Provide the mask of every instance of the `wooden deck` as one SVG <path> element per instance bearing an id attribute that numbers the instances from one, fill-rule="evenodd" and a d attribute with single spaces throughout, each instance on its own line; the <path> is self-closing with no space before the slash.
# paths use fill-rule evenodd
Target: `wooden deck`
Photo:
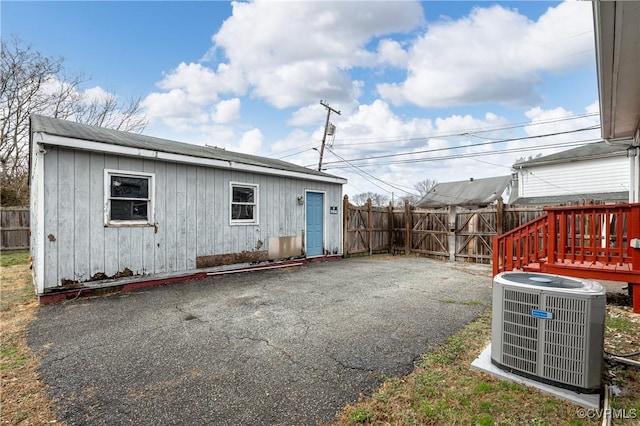
<path id="1" fill-rule="evenodd" d="M 500 272 L 514 270 L 549 273 L 587 279 L 628 282 L 633 296 L 633 311 L 640 314 L 640 249 L 633 247 L 632 241 L 640 238 L 640 204 L 617 204 L 613 205 L 559 207 L 545 208 L 546 214 L 511 231 L 494 238 L 493 265 L 494 275 Z"/>

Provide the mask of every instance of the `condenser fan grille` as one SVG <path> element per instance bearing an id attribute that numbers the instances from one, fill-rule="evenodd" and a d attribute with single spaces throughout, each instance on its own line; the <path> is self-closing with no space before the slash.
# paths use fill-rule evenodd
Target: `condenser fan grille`
<path id="1" fill-rule="evenodd" d="M 506 366 L 534 374 L 537 372 L 538 332 L 538 319 L 531 316 L 530 312 L 538 306 L 539 295 L 537 294 L 504 289 L 503 310 L 502 363 Z"/>
<path id="2" fill-rule="evenodd" d="M 586 325 L 587 300 L 547 295 L 545 298 L 546 310 L 552 312 L 555 320 L 545 322 L 544 334 L 545 338 L 543 369 L 542 376 L 551 380 L 580 386 L 584 381 L 586 344 L 588 339 Z"/>

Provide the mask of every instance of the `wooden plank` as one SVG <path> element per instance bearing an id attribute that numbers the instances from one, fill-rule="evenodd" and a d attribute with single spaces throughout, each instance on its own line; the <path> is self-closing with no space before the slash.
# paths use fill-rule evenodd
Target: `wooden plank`
<path id="1" fill-rule="evenodd" d="M 58 232 L 56 236 L 58 274 L 58 285 L 63 280 L 75 281 L 74 266 L 74 235 L 75 231 L 74 214 L 75 203 L 74 202 L 74 168 L 74 155 L 73 151 L 67 150 L 60 150 L 58 154 L 58 221 Z"/>
<path id="2" fill-rule="evenodd" d="M 194 269 L 196 265 L 197 224 L 197 168 L 193 166 L 188 166 L 186 170 L 186 199 L 185 216 L 187 221 L 186 228 L 186 244 L 185 248 L 186 260 L 186 269 Z"/>
<path id="3" fill-rule="evenodd" d="M 144 237 L 145 227 L 131 227 L 129 236 L 130 236 L 129 244 L 130 256 L 129 268 L 135 276 L 143 273 L 144 269 Z M 136 158 L 131 158 L 128 165 L 130 171 L 139 172 L 144 172 L 144 160 Z"/>
<path id="4" fill-rule="evenodd" d="M 196 195 L 195 199 L 196 205 L 196 256 L 211 255 L 207 251 L 206 242 L 207 244 L 206 231 L 206 201 L 204 196 L 206 187 L 206 169 L 203 167 L 197 167 L 196 172 Z"/>
<path id="5" fill-rule="evenodd" d="M 349 256 L 350 241 L 350 237 L 348 229 L 348 222 L 349 216 L 351 212 L 348 195 L 345 194 L 343 198 L 343 205 L 342 209 L 343 213 L 342 221 L 343 233 L 343 252 L 344 256 Z"/>
<path id="6" fill-rule="evenodd" d="M 90 174 L 90 153 L 81 151 L 74 151 L 74 208 L 72 213 L 74 217 L 74 239 L 73 246 L 74 268 L 75 280 L 80 281 L 86 281 L 91 278 L 90 269 L 90 256 L 91 250 L 90 241 L 92 236 L 90 225 L 90 219 L 91 213 L 90 209 L 91 199 Z"/>
<path id="7" fill-rule="evenodd" d="M 175 270 L 186 270 L 187 266 L 187 243 L 186 239 L 187 231 L 187 209 L 186 192 L 187 188 L 186 179 L 186 170 L 188 166 L 179 163 L 176 167 L 176 195 L 175 199 L 176 203 L 176 242 L 175 265 Z"/>
<path id="8" fill-rule="evenodd" d="M 104 273 L 108 276 L 114 276 L 119 270 L 118 245 L 118 228 L 114 227 L 108 227 L 104 229 Z M 118 169 L 118 158 L 111 155 L 105 155 L 104 162 L 105 169 Z"/>
<path id="9" fill-rule="evenodd" d="M 131 245 L 131 227 L 118 227 L 117 237 L 118 251 L 118 268 L 117 273 L 121 273 L 127 269 L 131 270 L 131 256 L 132 252 Z M 124 171 L 132 171 L 132 158 L 119 156 L 118 159 L 118 169 Z"/>
<path id="10" fill-rule="evenodd" d="M 151 227 L 146 227 L 142 228 L 142 269 L 141 273 L 146 274 L 155 273 L 155 250 L 157 247 L 155 243 L 156 226 Z M 155 174 L 156 160 L 143 160 L 143 169 L 142 171 Z M 152 195 L 155 199 L 157 192 L 157 188 L 155 188 L 156 179 L 154 177 L 154 192 Z M 156 220 L 154 212 L 154 224 Z"/>
<path id="11" fill-rule="evenodd" d="M 410 206 L 408 202 L 405 202 L 405 209 L 404 213 L 405 221 L 405 255 L 409 255 L 411 251 L 411 238 L 412 220 L 412 216 Z"/>
<path id="12" fill-rule="evenodd" d="M 98 273 L 105 273 L 105 254 L 104 201 L 104 172 L 105 166 L 103 153 L 91 152 L 89 160 L 89 184 L 90 198 L 89 203 L 90 215 L 89 222 L 90 246 L 89 250 L 90 262 L 90 276 L 92 277 Z"/>
<path id="13" fill-rule="evenodd" d="M 58 234 L 58 198 L 59 194 L 58 183 L 59 179 L 58 172 L 58 158 L 59 150 L 54 147 L 47 149 L 47 154 L 44 158 L 44 231 L 44 275 L 43 280 L 45 289 L 58 286 L 58 244 L 56 239 Z"/>
<path id="14" fill-rule="evenodd" d="M 224 178 L 230 174 L 226 171 L 215 169 L 208 169 L 206 175 L 205 180 L 205 184 L 199 194 L 205 202 L 204 218 L 205 222 L 205 232 L 204 251 L 206 255 L 213 255 L 217 253 L 227 253 L 234 252 L 231 247 L 231 242 L 227 240 L 230 236 L 229 229 L 229 195 L 228 184 L 228 180 Z"/>
<path id="15" fill-rule="evenodd" d="M 156 229 L 154 245 L 155 257 L 155 273 L 167 272 L 166 257 L 166 245 L 167 219 L 165 209 L 167 201 L 166 196 L 166 163 L 159 161 L 156 164 L 155 207 Z"/>
<path id="16" fill-rule="evenodd" d="M 176 163 L 165 163 L 165 182 L 163 194 L 165 209 L 164 229 L 165 233 L 165 249 L 166 271 L 171 272 L 176 271 L 177 241 L 177 222 L 179 219 L 177 216 L 177 181 L 177 167 Z"/>

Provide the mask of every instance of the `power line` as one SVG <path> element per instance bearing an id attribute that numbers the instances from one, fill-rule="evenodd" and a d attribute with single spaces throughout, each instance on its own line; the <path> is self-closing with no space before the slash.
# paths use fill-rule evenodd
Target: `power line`
<path id="1" fill-rule="evenodd" d="M 438 148 L 409 152 L 390 154 L 386 154 L 375 156 L 361 157 L 363 158 L 348 159 L 352 162 L 395 157 L 405 156 L 442 151 L 476 147 L 509 142 L 533 139 L 537 139 L 547 137 L 581 132 L 586 131 L 600 129 L 599 125 L 580 129 L 544 134 L 540 135 L 506 139 L 491 141 L 475 144 L 461 146 Z M 333 162 L 328 162 L 324 164 L 329 166 Z"/>
<path id="2" fill-rule="evenodd" d="M 562 147 L 571 147 L 578 146 L 599 141 L 601 139 L 593 139 L 589 140 L 574 141 L 568 143 L 556 144 L 540 145 L 532 147 L 524 147 L 482 152 L 442 156 L 436 157 L 426 157 L 414 159 L 379 162 L 368 164 L 359 164 L 360 167 L 368 167 L 373 166 L 377 167 L 383 165 L 405 164 L 447 160 L 491 155 L 538 150 L 550 149 Z M 325 167 L 328 169 L 339 169 L 344 168 L 344 166 L 336 165 Z"/>
<path id="3" fill-rule="evenodd" d="M 480 133 L 492 132 L 532 126 L 548 124 L 597 116 L 600 114 L 596 113 L 587 113 L 587 114 L 567 116 L 531 122 L 522 122 L 509 125 L 481 127 L 461 130 L 454 132 L 448 132 L 427 134 L 414 136 L 410 138 L 394 138 L 390 139 L 365 137 L 361 138 L 344 138 L 340 140 L 340 144 L 335 146 L 348 146 L 357 145 L 378 144 L 419 141 L 420 140 L 434 138 L 454 137 L 471 136 Z M 344 141 L 350 141 L 367 140 L 370 139 L 373 141 L 367 142 L 341 143 Z"/>
<path id="4" fill-rule="evenodd" d="M 363 174 L 358 173 L 366 180 L 373 184 L 384 191 L 386 190 L 368 179 L 363 175 L 364 174 L 390 187 L 410 195 L 417 195 L 407 191 L 399 187 L 384 181 L 363 170 L 337 154 L 331 149 L 327 148 L 329 152 L 330 152 L 352 168 L 362 173 Z"/>
<path id="5" fill-rule="evenodd" d="M 600 113 L 585 113 L 587 114 L 572 115 L 531 122 L 523 122 L 500 126 L 492 126 L 464 129 L 454 132 L 448 132 L 427 134 L 414 136 L 410 138 L 395 138 L 391 139 L 366 137 L 341 138 L 336 146 L 372 145 L 402 142 L 409 142 L 432 138 L 459 137 L 465 136 L 483 138 L 476 134 L 491 132 L 541 125 L 586 118 L 598 116 Z M 275 158 L 280 159 L 303 153 L 312 149 L 307 147 L 315 146 L 316 142 L 311 142 L 294 147 L 272 154 Z M 369 142 L 355 142 L 349 143 L 349 141 L 365 141 L 370 140 Z M 291 151 L 296 151 L 290 154 L 280 155 Z"/>

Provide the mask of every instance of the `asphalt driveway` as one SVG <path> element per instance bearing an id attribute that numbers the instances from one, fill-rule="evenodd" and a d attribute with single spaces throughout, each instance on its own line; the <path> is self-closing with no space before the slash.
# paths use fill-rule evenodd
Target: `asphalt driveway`
<path id="1" fill-rule="evenodd" d="M 330 422 L 345 403 L 357 400 L 359 393 L 369 393 L 380 383 L 382 375 L 393 376 L 408 374 L 421 355 L 476 317 L 483 305 L 463 303 L 475 300 L 489 305 L 491 296 L 491 274 L 488 266 L 442 262 L 423 258 L 398 256 L 349 259 L 298 267 L 237 274 L 177 284 L 103 298 L 79 300 L 41 307 L 28 332 L 28 344 L 42 360 L 40 376 L 61 420 L 69 425 L 160 424 L 263 425 L 311 425 Z"/>

